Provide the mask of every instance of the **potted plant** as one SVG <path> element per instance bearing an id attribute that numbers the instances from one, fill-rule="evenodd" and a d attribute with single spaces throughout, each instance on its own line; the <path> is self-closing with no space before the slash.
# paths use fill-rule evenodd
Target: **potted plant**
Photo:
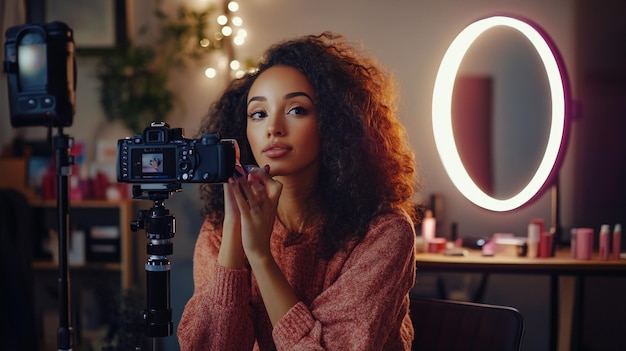
<path id="1" fill-rule="evenodd" d="M 130 42 L 121 44 L 109 53 L 103 56 L 98 66 L 98 78 L 101 84 L 99 90 L 99 99 L 107 120 L 111 122 L 119 120 L 131 131 L 138 132 L 154 121 L 163 121 L 178 102 L 175 94 L 168 85 L 168 77 L 173 69 L 184 69 L 189 62 L 202 60 L 216 50 L 224 50 L 228 45 L 225 37 L 213 34 L 219 32 L 210 27 L 209 23 L 217 23 L 208 19 L 217 12 L 217 7 L 211 5 L 200 11 L 190 9 L 183 5 L 179 5 L 175 18 L 169 18 L 159 7 L 155 14 L 160 25 L 159 38 L 155 41 L 159 46 L 141 45 Z M 139 35 L 147 33 L 144 27 Z"/>

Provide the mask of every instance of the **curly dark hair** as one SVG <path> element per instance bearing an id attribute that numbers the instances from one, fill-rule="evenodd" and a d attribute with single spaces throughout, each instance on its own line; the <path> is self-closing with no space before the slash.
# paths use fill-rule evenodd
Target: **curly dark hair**
<path id="1" fill-rule="evenodd" d="M 363 238 L 372 218 L 377 214 L 399 209 L 405 212 L 413 219 L 417 219 L 412 197 L 418 188 L 414 156 L 406 140 L 406 131 L 396 117 L 396 88 L 391 77 L 385 74 L 373 59 L 359 52 L 347 43 L 343 36 L 328 32 L 318 35 L 312 35 L 282 42 L 270 47 L 262 58 L 256 71 L 231 82 L 220 99 L 213 104 L 201 127 L 201 133 L 218 131 L 223 137 L 235 137 L 241 147 L 241 164 L 256 164 L 246 137 L 246 114 L 247 94 L 255 79 L 268 68 L 278 65 L 294 67 L 304 74 L 315 91 L 319 133 L 321 137 L 321 165 L 318 189 L 322 203 L 323 228 L 320 240 L 322 256 L 331 256 L 349 240 Z M 204 215 L 218 225 L 223 221 L 223 188 L 203 184 Z"/>

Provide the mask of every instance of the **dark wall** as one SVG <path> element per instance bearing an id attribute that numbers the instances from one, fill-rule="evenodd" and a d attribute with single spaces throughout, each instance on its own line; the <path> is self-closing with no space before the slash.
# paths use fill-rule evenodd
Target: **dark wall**
<path id="1" fill-rule="evenodd" d="M 586 0 L 577 0 L 576 5 L 576 61 L 575 74 L 577 78 L 575 95 L 580 104 L 580 112 L 573 135 L 577 140 L 575 151 L 575 184 L 574 225 L 578 227 L 592 227 L 598 232 L 601 225 L 606 223 L 612 226 L 616 223 L 626 224 L 626 24 L 624 18 L 626 11 L 626 2 L 619 0 L 597 2 Z M 626 328 L 626 301 L 623 297 L 626 286 L 626 277 L 592 277 L 585 279 L 581 297 L 584 302 L 581 330 L 582 342 L 578 350 L 609 350 L 626 349 L 626 339 L 623 333 Z M 626 245 L 622 239 L 622 251 Z"/>
<path id="2" fill-rule="evenodd" d="M 602 224 L 626 223 L 626 31 L 626 22 L 624 18 L 626 11 L 626 2 L 619 0 L 596 2 L 585 0 L 578 0 L 576 7 L 576 57 L 575 77 L 577 77 L 575 95 L 579 103 L 580 112 L 576 120 L 573 135 L 577 140 L 576 147 L 572 150 L 575 154 L 575 195 L 574 218 L 576 227 L 588 226 L 599 229 Z"/>

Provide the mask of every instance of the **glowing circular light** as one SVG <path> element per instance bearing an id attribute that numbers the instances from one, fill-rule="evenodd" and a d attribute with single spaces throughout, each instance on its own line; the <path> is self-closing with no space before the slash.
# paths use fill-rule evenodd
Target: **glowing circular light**
<path id="1" fill-rule="evenodd" d="M 206 77 L 211 79 L 216 77 L 217 73 L 216 69 L 211 67 L 208 68 L 204 71 Z"/>
<path id="2" fill-rule="evenodd" d="M 245 40 L 245 38 L 240 36 L 236 36 L 233 40 L 233 43 L 236 45 L 240 46 L 244 44 Z"/>
<path id="3" fill-rule="evenodd" d="M 217 18 L 217 23 L 222 26 L 228 23 L 228 17 L 224 15 L 219 15 Z"/>
<path id="4" fill-rule="evenodd" d="M 234 16 L 231 20 L 233 24 L 234 25 L 238 27 L 242 25 L 243 24 L 243 20 L 242 18 L 238 16 Z"/>
<path id="5" fill-rule="evenodd" d="M 20 70 L 24 73 L 30 78 L 37 78 L 36 76 L 42 72 L 45 74 L 46 66 L 45 58 L 46 56 L 45 50 L 45 46 L 37 45 L 24 45 L 19 47 L 19 53 L 18 57 Z"/>
<path id="6" fill-rule="evenodd" d="M 210 43 L 209 39 L 205 38 L 204 38 L 200 40 L 200 45 L 201 47 L 205 47 L 205 48 L 209 46 L 210 44 Z"/>
<path id="7" fill-rule="evenodd" d="M 237 70 L 235 73 L 235 77 L 237 78 L 241 78 L 245 75 L 245 71 L 241 70 Z"/>
<path id="8" fill-rule="evenodd" d="M 221 32 L 224 36 L 230 36 L 233 32 L 232 28 L 228 26 L 223 26 Z"/>
<path id="9" fill-rule="evenodd" d="M 232 70 L 234 71 L 239 69 L 240 67 L 240 62 L 237 60 L 232 60 L 229 65 L 231 69 Z"/>
<path id="10" fill-rule="evenodd" d="M 567 78 L 565 72 L 556 60 L 561 58 L 559 53 L 549 45 L 547 35 L 543 35 L 531 25 L 519 19 L 503 16 L 493 16 L 475 22 L 466 27 L 453 41 L 444 55 L 435 80 L 432 105 L 432 119 L 435 144 L 445 169 L 457 189 L 469 200 L 479 206 L 492 211 L 509 211 L 524 205 L 540 191 L 550 176 L 559 155 L 565 131 Z M 484 32 L 499 26 L 510 27 L 522 33 L 531 43 L 539 55 L 545 68 L 550 88 L 552 108 L 550 132 L 544 155 L 535 173 L 527 185 L 518 193 L 507 199 L 496 199 L 487 194 L 478 187 L 464 167 L 456 146 L 453 133 L 451 108 L 454 84 L 457 72 L 465 54 L 476 39 Z"/>
<path id="11" fill-rule="evenodd" d="M 235 1 L 230 1 L 227 6 L 229 10 L 229 11 L 233 12 L 237 12 L 239 8 L 239 4 Z"/>

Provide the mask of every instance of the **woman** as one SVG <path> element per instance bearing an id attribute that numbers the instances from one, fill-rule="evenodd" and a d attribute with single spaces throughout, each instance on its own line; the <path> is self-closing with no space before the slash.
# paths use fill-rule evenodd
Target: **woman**
<path id="1" fill-rule="evenodd" d="M 338 35 L 323 33 L 277 44 L 267 51 L 257 71 L 233 82 L 205 119 L 201 132 L 218 131 L 223 135 L 239 137 L 241 163 L 263 166 L 239 168 L 239 174 L 221 187 L 203 186 L 206 218 L 197 241 L 194 256 L 194 293 L 185 308 L 177 331 L 182 350 L 409 350 L 414 333 L 408 312 L 410 290 L 415 278 L 413 221 L 415 213 L 411 199 L 416 189 L 414 157 L 407 144 L 404 130 L 396 118 L 394 87 L 372 59 L 359 54 Z"/>

